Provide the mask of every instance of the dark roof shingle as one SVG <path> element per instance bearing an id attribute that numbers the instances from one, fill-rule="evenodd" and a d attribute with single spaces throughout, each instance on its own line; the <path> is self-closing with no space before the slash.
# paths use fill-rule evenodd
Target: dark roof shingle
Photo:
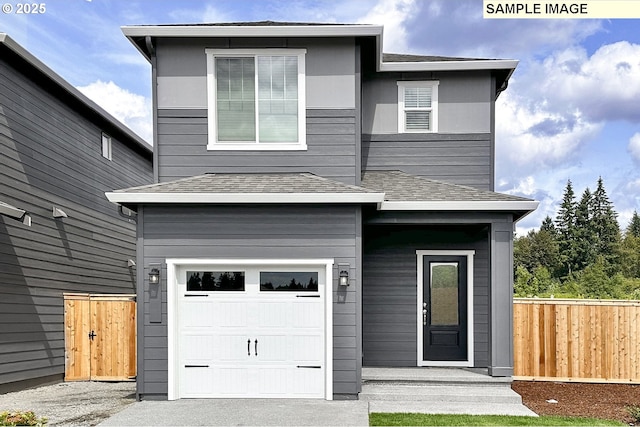
<path id="1" fill-rule="evenodd" d="M 464 201 L 533 201 L 527 198 L 494 192 L 481 190 L 471 187 L 424 178 L 407 174 L 400 171 L 367 171 L 362 174 L 362 187 L 375 191 L 385 193 L 385 201 L 421 202 L 425 201 L 432 202 L 453 201 L 457 202 Z"/>

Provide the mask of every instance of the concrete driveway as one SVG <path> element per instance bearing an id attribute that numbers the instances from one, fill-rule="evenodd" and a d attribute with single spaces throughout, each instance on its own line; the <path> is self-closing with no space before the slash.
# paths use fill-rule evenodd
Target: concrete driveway
<path id="1" fill-rule="evenodd" d="M 368 426 L 368 401 L 333 401 L 293 399 L 186 399 L 174 401 L 148 401 L 136 402 L 98 425 L 103 426 L 240 426 Z"/>

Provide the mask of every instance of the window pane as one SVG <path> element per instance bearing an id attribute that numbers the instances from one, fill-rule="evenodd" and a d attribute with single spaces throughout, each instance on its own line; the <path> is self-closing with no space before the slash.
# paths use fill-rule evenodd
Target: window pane
<path id="1" fill-rule="evenodd" d="M 296 292 L 305 291 L 314 292 L 318 291 L 318 272 L 260 272 L 260 291 L 292 291 Z"/>
<path id="2" fill-rule="evenodd" d="M 430 125 L 431 113 L 430 111 L 405 111 L 405 130 L 429 130 L 431 129 Z"/>
<path id="3" fill-rule="evenodd" d="M 217 128 L 219 141 L 255 141 L 255 67 L 253 58 L 216 58 L 216 70 Z"/>
<path id="4" fill-rule="evenodd" d="M 458 325 L 459 321 L 458 316 L 458 263 L 430 263 L 431 270 L 430 275 L 431 286 L 430 290 L 431 320 L 430 324 L 438 326 L 447 325 Z"/>
<path id="5" fill-rule="evenodd" d="M 298 142 L 298 100 L 297 57 L 284 56 L 258 57 L 258 78 L 260 142 Z"/>
<path id="6" fill-rule="evenodd" d="M 405 88 L 405 95 L 404 104 L 405 108 L 431 108 L 432 87 L 416 87 L 414 88 Z"/>
<path id="7" fill-rule="evenodd" d="M 187 291 L 244 291 L 245 287 L 245 277 L 244 272 L 232 272 L 210 271 L 186 271 L 187 283 Z"/>

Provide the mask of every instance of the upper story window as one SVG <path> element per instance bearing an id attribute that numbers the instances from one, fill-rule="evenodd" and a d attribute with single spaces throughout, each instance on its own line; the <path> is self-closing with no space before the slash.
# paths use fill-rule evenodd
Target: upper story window
<path id="1" fill-rule="evenodd" d="M 305 100 L 305 50 L 301 49 L 207 49 L 207 66 L 209 131 L 208 150 L 306 150 Z"/>
<path id="2" fill-rule="evenodd" d="M 438 81 L 398 81 L 398 133 L 432 133 L 437 132 L 438 94 Z"/>
<path id="3" fill-rule="evenodd" d="M 112 160 L 112 143 L 111 138 L 108 134 L 102 133 L 102 156 L 108 160 Z"/>

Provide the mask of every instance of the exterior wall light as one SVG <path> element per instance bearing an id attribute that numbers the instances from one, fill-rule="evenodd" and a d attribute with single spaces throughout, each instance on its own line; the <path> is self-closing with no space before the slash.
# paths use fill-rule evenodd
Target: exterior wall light
<path id="1" fill-rule="evenodd" d="M 339 274 L 339 283 L 338 281 L 339 286 L 349 286 L 349 274 L 347 270 L 341 270 Z"/>
<path id="2" fill-rule="evenodd" d="M 160 273 L 159 269 L 156 268 L 152 268 L 149 273 L 149 284 L 151 285 L 155 285 L 159 284 L 160 280 Z"/>

